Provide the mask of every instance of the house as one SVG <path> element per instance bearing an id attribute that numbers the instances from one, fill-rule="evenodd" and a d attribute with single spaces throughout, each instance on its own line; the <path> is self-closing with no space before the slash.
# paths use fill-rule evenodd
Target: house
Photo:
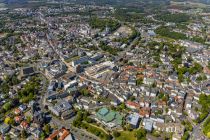
<path id="1" fill-rule="evenodd" d="M 45 139 L 48 140 L 52 140 L 56 139 L 61 140 L 65 140 L 68 136 L 69 134 L 70 136 L 70 132 L 65 128 L 61 128 L 60 130 L 57 130 L 52 133 L 54 134 L 52 134 L 47 138 Z"/>
<path id="2" fill-rule="evenodd" d="M 112 99 L 110 103 L 112 104 L 110 105 L 118 106 L 121 102 L 117 99 Z"/>
<path id="3" fill-rule="evenodd" d="M 158 90 L 155 88 L 151 88 L 150 91 L 150 96 L 152 97 L 156 97 L 158 93 Z"/>
<path id="4" fill-rule="evenodd" d="M 20 128 L 26 129 L 30 126 L 29 125 L 26 121 L 22 121 L 20 125 L 22 127 Z"/>
<path id="5" fill-rule="evenodd" d="M 22 112 L 26 110 L 27 108 L 27 106 L 22 104 L 22 105 L 19 106 L 20 111 Z"/>
<path id="6" fill-rule="evenodd" d="M 152 110 L 148 107 L 142 107 L 144 108 L 140 108 L 139 113 L 140 117 L 142 118 L 147 117 L 147 119 L 150 115 L 150 110 Z"/>
<path id="7" fill-rule="evenodd" d="M 19 108 L 16 108 L 14 111 L 15 114 L 18 115 L 22 112 L 21 111 Z"/>
<path id="8" fill-rule="evenodd" d="M 10 125 L 3 123 L 4 124 L 0 124 L 0 132 L 3 134 L 7 133 L 10 129 Z"/>
<path id="9" fill-rule="evenodd" d="M 16 123 L 20 123 L 22 121 L 23 117 L 21 116 L 15 116 L 14 119 Z"/>
<path id="10" fill-rule="evenodd" d="M 195 120 L 199 117 L 199 113 L 192 109 L 190 109 L 189 111 L 188 109 L 188 114 L 191 119 Z"/>
<path id="11" fill-rule="evenodd" d="M 128 115 L 127 119 L 127 123 L 131 125 L 131 127 L 135 129 L 139 127 L 140 118 L 139 114 L 135 113 Z"/>
<path id="12" fill-rule="evenodd" d="M 155 80 L 152 78 L 146 78 L 146 76 L 143 80 L 143 83 L 149 85 L 151 85 L 155 83 Z"/>
<path id="13" fill-rule="evenodd" d="M 31 131 L 31 133 L 34 137 L 38 139 L 39 138 L 40 138 L 42 131 L 40 129 L 36 128 L 35 129 Z"/>
<path id="14" fill-rule="evenodd" d="M 154 129 L 162 132 L 168 132 L 175 133 L 183 135 L 184 133 L 184 129 L 186 128 L 179 123 L 163 123 L 155 122 L 154 125 Z"/>
<path id="15" fill-rule="evenodd" d="M 148 131 L 148 132 L 152 132 L 153 128 L 153 122 L 154 124 L 153 120 L 152 120 L 148 118 L 144 118 L 143 121 L 144 129 Z"/>
<path id="16" fill-rule="evenodd" d="M 127 107 L 131 109 L 139 109 L 140 107 L 140 105 L 138 103 L 130 101 L 128 101 L 125 103 L 126 107 Z"/>
<path id="17" fill-rule="evenodd" d="M 9 135 L 10 134 L 14 137 L 16 138 L 20 136 L 20 130 L 14 128 L 10 128 L 12 129 L 9 131 Z"/>

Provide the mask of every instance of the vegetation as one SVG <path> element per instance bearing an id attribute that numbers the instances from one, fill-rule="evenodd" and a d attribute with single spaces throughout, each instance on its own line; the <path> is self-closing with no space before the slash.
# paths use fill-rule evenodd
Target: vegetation
<path id="1" fill-rule="evenodd" d="M 109 28 L 111 32 L 116 30 L 116 29 L 120 27 L 120 25 L 117 21 L 110 19 L 101 19 L 94 17 L 95 18 L 91 18 L 90 22 L 90 26 L 93 28 L 98 28 L 102 30 L 105 30 L 106 26 L 109 27 Z"/>
<path id="2" fill-rule="evenodd" d="M 79 90 L 79 93 L 85 96 L 88 96 L 90 94 L 87 88 L 81 88 L 83 89 Z"/>
<path id="3" fill-rule="evenodd" d="M 140 34 L 135 28 L 131 27 L 128 28 L 131 28 L 132 32 L 131 34 L 126 37 L 121 38 L 117 38 L 112 41 L 116 41 L 114 42 L 120 42 L 124 44 L 128 44 L 135 39 L 135 38 L 140 36 Z"/>
<path id="4" fill-rule="evenodd" d="M 183 75 L 187 72 L 189 72 L 189 74 L 195 74 L 201 72 L 202 72 L 203 68 L 200 64 L 195 62 L 193 66 L 189 68 L 185 67 L 178 68 L 178 67 L 177 63 L 174 63 L 175 67 L 176 70 L 178 74 L 178 78 L 180 82 L 182 82 L 184 78 L 184 76 Z"/>
<path id="5" fill-rule="evenodd" d="M 204 121 L 203 127 L 203 131 L 205 135 L 209 138 L 210 138 L 210 118 L 209 116 L 205 122 Z"/>
<path id="6" fill-rule="evenodd" d="M 183 39 L 181 40 L 187 39 L 187 36 L 184 34 L 172 31 L 170 31 L 172 30 L 167 27 L 163 26 L 160 27 L 155 30 L 156 33 L 162 36 L 174 39 Z"/>
<path id="7" fill-rule="evenodd" d="M 83 122 L 81 126 L 81 127 L 85 129 L 89 132 L 90 132 L 95 135 L 99 137 L 100 139 L 105 140 L 111 140 L 112 138 L 112 136 L 106 133 L 101 129 L 92 125 L 89 124 L 85 122 Z"/>
<path id="8" fill-rule="evenodd" d="M 177 23 L 188 22 L 190 18 L 191 17 L 186 14 L 178 13 L 174 14 L 166 13 L 164 14 L 162 13 L 158 15 L 154 18 L 167 22 L 172 22 Z"/>
<path id="9" fill-rule="evenodd" d="M 136 133 L 137 140 L 146 140 L 146 135 L 147 133 L 145 129 L 141 128 L 142 129 L 138 129 Z"/>
<path id="10" fill-rule="evenodd" d="M 210 69 L 210 62 L 209 60 L 207 67 Z"/>
<path id="11" fill-rule="evenodd" d="M 197 122 L 202 122 L 207 116 L 210 110 L 210 95 L 206 96 L 208 95 L 202 94 L 199 96 L 199 104 L 203 105 L 202 106 L 201 113 L 199 117 L 196 121 Z"/>
<path id="12" fill-rule="evenodd" d="M 117 133 L 121 134 L 119 136 L 115 136 L 114 134 L 116 140 L 136 140 L 136 131 L 122 131 Z"/>
<path id="13" fill-rule="evenodd" d="M 18 93 L 19 98 L 21 102 L 26 103 L 34 99 L 38 93 L 38 90 L 40 86 L 40 79 L 39 79 L 36 77 L 32 77 L 29 82 L 24 85 L 24 86 Z"/>
<path id="14" fill-rule="evenodd" d="M 12 86 L 16 85 L 20 82 L 18 78 L 17 79 L 17 75 L 14 75 L 10 76 L 6 76 L 6 77 L 3 82 L 2 82 L 0 87 L 0 91 L 6 94 L 9 92 L 9 87 Z"/>
<path id="15" fill-rule="evenodd" d="M 155 22 L 149 19 L 145 17 L 147 16 L 143 14 L 143 9 L 131 8 L 124 9 L 120 8 L 117 8 L 114 15 L 118 20 L 128 22 L 137 22 L 144 23 L 144 24 L 153 22 Z"/>
<path id="16" fill-rule="evenodd" d="M 166 101 L 166 103 L 169 99 L 169 95 L 164 93 L 159 93 L 158 95 L 158 99 L 163 100 L 161 101 Z"/>
<path id="17" fill-rule="evenodd" d="M 205 74 L 202 74 L 198 76 L 196 80 L 198 82 L 199 82 L 207 80 L 207 78 Z"/>
<path id="18" fill-rule="evenodd" d="M 140 78 L 136 80 L 136 85 L 138 86 L 143 84 L 143 80 L 144 79 Z"/>
<path id="19" fill-rule="evenodd" d="M 181 140 L 188 140 L 189 136 L 190 136 L 188 131 L 185 131 L 183 136 L 182 136 Z"/>
<path id="20" fill-rule="evenodd" d="M 188 121 L 182 121 L 182 125 L 184 125 L 187 132 L 188 131 L 192 131 L 193 129 L 193 128 L 192 124 Z"/>
<path id="21" fill-rule="evenodd" d="M 206 40 L 204 38 L 197 36 L 193 36 L 195 37 L 191 38 L 192 41 L 197 42 L 203 44 L 205 44 Z"/>
<path id="22" fill-rule="evenodd" d="M 103 42 L 102 41 L 99 45 L 99 46 L 102 50 L 107 52 L 113 55 L 117 55 L 118 52 L 122 50 L 121 49 L 115 48 L 112 47 L 107 45 Z"/>
<path id="23" fill-rule="evenodd" d="M 73 126 L 85 129 L 90 132 L 99 137 L 102 139 L 107 140 L 111 139 L 111 136 L 109 135 L 101 129 L 90 124 L 94 121 L 88 117 L 89 113 L 85 111 L 84 112 L 80 111 L 77 114 L 77 115 L 74 121 L 73 122 Z"/>

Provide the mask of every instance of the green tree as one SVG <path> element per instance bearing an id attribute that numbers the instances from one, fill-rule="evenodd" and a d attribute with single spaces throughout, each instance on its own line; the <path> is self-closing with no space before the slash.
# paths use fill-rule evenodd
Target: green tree
<path id="1" fill-rule="evenodd" d="M 116 131 L 113 132 L 114 137 L 119 137 L 120 135 L 120 133 Z"/>
<path id="2" fill-rule="evenodd" d="M 142 140 L 146 139 L 146 134 L 147 134 L 146 130 L 141 128 L 142 129 L 137 130 L 136 134 L 137 140 Z"/>
<path id="3" fill-rule="evenodd" d="M 49 135 L 51 130 L 51 126 L 49 124 L 45 124 L 47 125 L 44 125 L 43 129 L 45 133 L 45 134 Z"/>
<path id="4" fill-rule="evenodd" d="M 208 66 L 207 66 L 210 70 L 210 61 L 208 61 Z"/>
<path id="5" fill-rule="evenodd" d="M 9 111 L 12 107 L 12 106 L 11 102 L 8 102 L 4 104 L 3 107 L 6 111 Z"/>
<path id="6" fill-rule="evenodd" d="M 26 130 L 22 130 L 21 132 L 21 136 L 24 140 L 25 139 L 27 138 L 27 134 Z"/>

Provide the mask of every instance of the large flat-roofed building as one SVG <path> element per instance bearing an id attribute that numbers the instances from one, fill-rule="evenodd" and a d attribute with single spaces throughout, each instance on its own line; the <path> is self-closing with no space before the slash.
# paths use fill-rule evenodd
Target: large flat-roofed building
<path id="1" fill-rule="evenodd" d="M 57 116 L 59 116 L 64 112 L 68 110 L 72 109 L 72 105 L 67 102 L 68 101 L 62 100 L 60 101 L 54 106 L 49 106 L 49 110 L 54 114 Z"/>
<path id="2" fill-rule="evenodd" d="M 78 65 L 82 64 L 86 62 L 89 62 L 90 60 L 91 59 L 87 56 L 83 56 L 85 57 L 80 57 L 80 58 L 73 61 L 72 62 L 72 66 L 75 67 Z"/>
<path id="3" fill-rule="evenodd" d="M 27 78 L 25 77 L 31 76 L 37 73 L 34 67 L 32 66 L 30 67 L 25 67 L 21 68 L 20 74 L 20 78 Z"/>
<path id="4" fill-rule="evenodd" d="M 49 78 L 53 79 L 51 78 L 57 78 L 65 74 L 67 70 L 67 68 L 65 64 L 59 60 L 53 60 L 47 68 L 46 70 L 46 74 Z"/>
<path id="5" fill-rule="evenodd" d="M 135 113 L 133 114 L 128 115 L 127 120 L 128 124 L 130 124 L 132 128 L 136 128 L 135 129 L 139 127 L 140 118 L 139 114 Z"/>
<path id="6" fill-rule="evenodd" d="M 112 62 L 108 61 L 98 64 L 95 65 L 91 67 L 86 68 L 85 70 L 85 74 L 88 76 L 96 79 L 100 77 L 105 73 L 112 71 L 112 69 L 114 66 L 114 64 Z"/>

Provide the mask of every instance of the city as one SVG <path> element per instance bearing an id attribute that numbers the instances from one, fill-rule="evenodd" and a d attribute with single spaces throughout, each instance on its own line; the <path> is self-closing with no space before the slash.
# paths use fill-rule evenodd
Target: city
<path id="1" fill-rule="evenodd" d="M 39 0 L 35 1 L 29 0 L 0 0 L 0 106 L 0 139 L 5 140 L 26 140 L 103 140 L 210 140 L 210 5 L 210 1 L 206 0 L 104 0 Z"/>

